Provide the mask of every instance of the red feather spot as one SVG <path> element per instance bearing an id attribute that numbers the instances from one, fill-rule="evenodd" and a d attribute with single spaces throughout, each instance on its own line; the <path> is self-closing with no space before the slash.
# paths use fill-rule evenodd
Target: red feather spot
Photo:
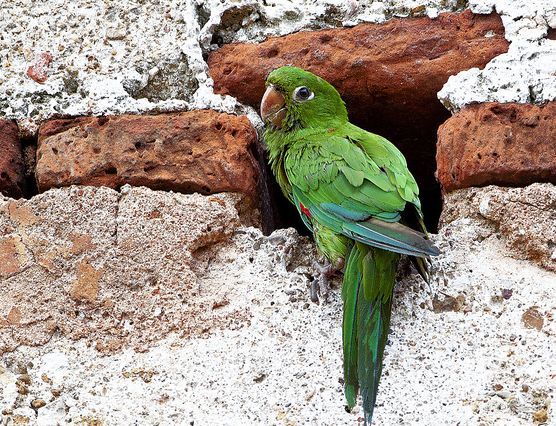
<path id="1" fill-rule="evenodd" d="M 309 209 L 307 209 L 300 201 L 300 206 L 301 212 L 305 215 L 310 218 L 311 217 L 311 213 L 310 213 Z"/>

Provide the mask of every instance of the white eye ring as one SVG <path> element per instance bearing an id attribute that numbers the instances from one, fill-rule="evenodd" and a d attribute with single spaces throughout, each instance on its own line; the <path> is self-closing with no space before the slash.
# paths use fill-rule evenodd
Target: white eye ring
<path id="1" fill-rule="evenodd" d="M 296 101 L 300 101 L 303 102 L 308 101 L 314 98 L 315 94 L 311 91 L 305 86 L 301 86 L 294 89 L 293 96 Z M 306 95 L 305 97 L 305 92 L 309 93 L 307 97 Z M 304 96 L 300 95 L 303 94 Z"/>

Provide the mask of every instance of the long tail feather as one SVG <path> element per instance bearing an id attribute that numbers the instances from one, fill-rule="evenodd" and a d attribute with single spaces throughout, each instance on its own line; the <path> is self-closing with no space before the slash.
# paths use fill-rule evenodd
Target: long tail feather
<path id="1" fill-rule="evenodd" d="M 352 249 L 347 259 L 342 290 L 342 297 L 344 302 L 342 335 L 343 339 L 345 395 L 349 409 L 355 407 L 359 386 L 357 371 L 357 335 L 356 318 L 359 293 L 359 288 L 362 284 L 362 272 L 360 265 L 364 254 L 360 250 Z"/>
<path id="2" fill-rule="evenodd" d="M 345 392 L 349 408 L 354 406 L 358 389 L 362 398 L 365 422 L 370 424 L 373 414 L 382 367 L 382 359 L 389 329 L 395 271 L 398 255 L 390 252 L 355 243 L 347 261 L 342 293 L 344 301 L 344 319 L 343 328 Z"/>

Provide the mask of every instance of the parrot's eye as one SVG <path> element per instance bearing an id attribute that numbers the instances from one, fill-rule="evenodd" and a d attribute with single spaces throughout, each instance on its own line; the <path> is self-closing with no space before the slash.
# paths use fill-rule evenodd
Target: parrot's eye
<path id="1" fill-rule="evenodd" d="M 314 98 L 314 93 L 310 91 L 307 87 L 303 86 L 299 87 L 294 90 L 294 99 L 298 101 L 306 101 Z"/>

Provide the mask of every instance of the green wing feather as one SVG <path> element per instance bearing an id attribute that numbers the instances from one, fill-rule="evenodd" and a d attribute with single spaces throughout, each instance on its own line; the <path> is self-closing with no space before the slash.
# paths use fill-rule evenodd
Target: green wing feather
<path id="1" fill-rule="evenodd" d="M 297 207 L 300 209 L 300 203 L 323 225 L 330 228 L 335 232 L 372 246 L 414 256 L 424 257 L 438 254 L 437 250 L 425 237 L 400 224 L 396 226 L 387 226 L 388 222 L 397 222 L 408 201 L 420 212 L 418 188 L 413 177 L 409 172 L 402 154 L 386 140 L 366 132 L 358 134 L 354 132 L 356 136 L 320 135 L 309 135 L 290 148 L 285 157 L 285 169 Z"/>

